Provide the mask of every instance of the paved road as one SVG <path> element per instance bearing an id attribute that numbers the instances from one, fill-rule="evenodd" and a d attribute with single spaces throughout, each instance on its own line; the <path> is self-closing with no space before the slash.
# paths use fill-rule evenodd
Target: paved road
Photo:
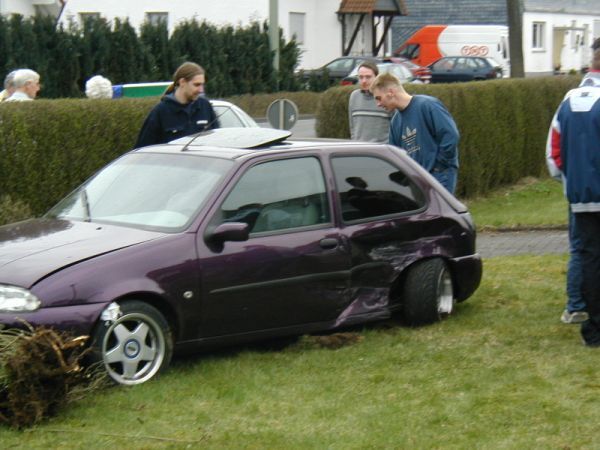
<path id="1" fill-rule="evenodd" d="M 292 134 L 292 137 L 301 138 L 312 138 L 316 137 L 315 126 L 316 120 L 313 118 L 299 119 L 291 130 Z M 264 120 L 257 120 L 257 121 L 261 127 L 270 127 L 269 123 Z"/>
<path id="2" fill-rule="evenodd" d="M 477 251 L 485 258 L 497 256 L 502 256 L 524 254 L 559 254 L 568 252 L 568 235 L 566 230 L 539 231 L 496 232 L 480 232 L 477 237 Z"/>

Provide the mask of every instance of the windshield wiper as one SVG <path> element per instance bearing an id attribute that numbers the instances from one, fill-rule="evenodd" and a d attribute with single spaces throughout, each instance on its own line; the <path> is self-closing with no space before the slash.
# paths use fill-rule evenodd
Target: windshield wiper
<path id="1" fill-rule="evenodd" d="M 83 204 L 84 211 L 84 215 L 83 220 L 89 222 L 91 222 L 91 218 L 90 207 L 86 189 L 85 188 L 80 191 L 81 195 L 81 200 Z"/>

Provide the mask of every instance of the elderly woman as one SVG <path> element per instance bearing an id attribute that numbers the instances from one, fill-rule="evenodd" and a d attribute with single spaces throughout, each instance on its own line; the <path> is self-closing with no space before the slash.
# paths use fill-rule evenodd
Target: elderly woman
<path id="1" fill-rule="evenodd" d="M 38 73 L 29 69 L 20 69 L 14 72 L 13 83 L 15 90 L 11 96 L 5 100 L 6 102 L 21 101 L 30 101 L 35 99 L 40 89 L 40 77 Z"/>

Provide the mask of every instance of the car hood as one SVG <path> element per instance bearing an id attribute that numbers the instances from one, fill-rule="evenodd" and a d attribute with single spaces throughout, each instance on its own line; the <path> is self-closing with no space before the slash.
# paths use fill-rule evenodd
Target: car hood
<path id="1" fill-rule="evenodd" d="M 163 236 L 164 233 L 96 223 L 49 219 L 33 219 L 26 221 L 0 227 L 0 283 L 11 284 L 28 288 L 47 275 L 77 262 Z"/>

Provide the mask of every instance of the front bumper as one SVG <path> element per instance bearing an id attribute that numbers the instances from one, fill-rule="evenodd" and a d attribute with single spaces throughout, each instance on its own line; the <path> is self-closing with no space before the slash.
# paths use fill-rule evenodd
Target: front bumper
<path id="1" fill-rule="evenodd" d="M 39 327 L 43 326 L 63 331 L 71 332 L 77 335 L 90 335 L 95 324 L 106 305 L 105 303 L 94 303 L 48 308 L 43 307 L 36 311 L 23 313 L 0 313 L 0 324 L 7 328 L 17 328 L 22 329 L 30 325 L 34 327 Z"/>

